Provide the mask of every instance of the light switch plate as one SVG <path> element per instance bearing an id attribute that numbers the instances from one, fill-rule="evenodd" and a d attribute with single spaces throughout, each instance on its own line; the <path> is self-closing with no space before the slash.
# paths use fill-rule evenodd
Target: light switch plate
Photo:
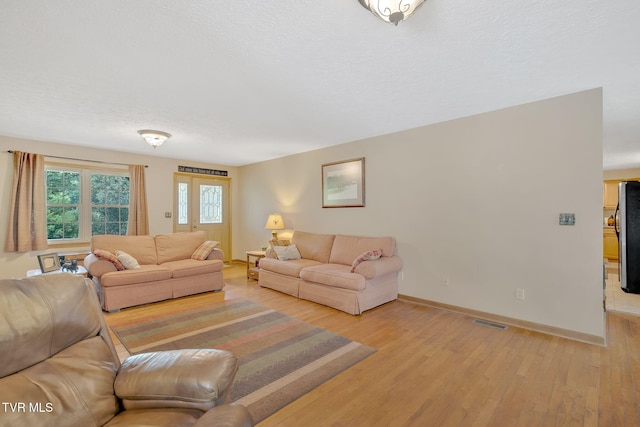
<path id="1" fill-rule="evenodd" d="M 559 216 L 559 225 L 565 225 L 574 226 L 575 224 L 575 213 L 560 213 Z"/>

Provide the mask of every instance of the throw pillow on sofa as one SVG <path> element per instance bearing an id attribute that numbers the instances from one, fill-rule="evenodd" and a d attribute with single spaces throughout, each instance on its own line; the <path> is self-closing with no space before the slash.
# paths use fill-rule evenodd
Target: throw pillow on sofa
<path id="1" fill-rule="evenodd" d="M 350 272 L 353 273 L 355 272 L 357 266 L 364 261 L 375 260 L 379 259 L 382 255 L 382 249 L 377 249 L 375 250 L 367 251 L 358 256 L 354 261 L 351 268 Z"/>
<path id="2" fill-rule="evenodd" d="M 191 256 L 191 259 L 198 260 L 204 260 L 208 257 L 215 247 L 219 246 L 219 242 L 209 240 L 204 242 L 195 250 Z"/>
<path id="3" fill-rule="evenodd" d="M 93 252 L 94 255 L 99 258 L 110 262 L 114 264 L 118 271 L 126 270 L 123 264 L 119 261 L 117 256 L 114 254 L 108 251 L 100 249 L 95 249 Z"/>
<path id="4" fill-rule="evenodd" d="M 291 260 L 300 259 L 301 257 L 300 253 L 297 248 L 295 244 L 292 244 L 287 246 L 273 246 L 272 250 L 273 249 L 276 253 L 278 260 Z"/>
<path id="5" fill-rule="evenodd" d="M 118 259 L 127 270 L 138 269 L 140 268 L 138 261 L 132 256 L 124 251 L 116 250 L 116 252 L 115 253 Z"/>

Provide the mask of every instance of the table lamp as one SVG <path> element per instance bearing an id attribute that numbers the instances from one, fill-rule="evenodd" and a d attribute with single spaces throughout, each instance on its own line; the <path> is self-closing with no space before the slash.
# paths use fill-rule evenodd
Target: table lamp
<path id="1" fill-rule="evenodd" d="M 284 225 L 283 219 L 281 215 L 277 213 L 274 213 L 269 215 L 264 229 L 268 229 L 272 230 L 273 240 L 278 240 L 277 230 L 281 230 L 285 228 Z"/>

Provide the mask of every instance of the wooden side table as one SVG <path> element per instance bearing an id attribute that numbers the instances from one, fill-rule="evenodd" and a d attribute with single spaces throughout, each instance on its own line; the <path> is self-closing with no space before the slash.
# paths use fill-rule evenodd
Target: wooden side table
<path id="1" fill-rule="evenodd" d="M 266 251 L 255 250 L 246 252 L 247 260 L 247 278 L 257 280 L 259 279 L 259 260 L 265 257 Z"/>

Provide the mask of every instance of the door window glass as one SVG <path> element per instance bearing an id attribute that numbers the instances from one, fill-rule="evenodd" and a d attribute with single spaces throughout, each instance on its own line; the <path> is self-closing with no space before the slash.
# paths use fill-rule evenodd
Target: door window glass
<path id="1" fill-rule="evenodd" d="M 200 185 L 200 224 L 217 224 L 222 223 L 223 219 L 222 214 L 223 209 L 222 196 L 222 191 L 223 187 L 219 185 Z"/>

